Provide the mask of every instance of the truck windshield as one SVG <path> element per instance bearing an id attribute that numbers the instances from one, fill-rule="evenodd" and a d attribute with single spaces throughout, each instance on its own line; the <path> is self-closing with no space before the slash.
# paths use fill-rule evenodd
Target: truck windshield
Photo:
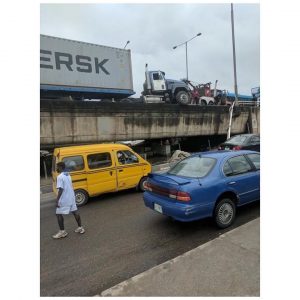
<path id="1" fill-rule="evenodd" d="M 161 74 L 159 73 L 153 73 L 153 80 L 162 80 L 163 78 Z"/>
<path id="2" fill-rule="evenodd" d="M 194 156 L 195 157 L 190 157 L 185 159 L 181 161 L 168 171 L 168 174 L 193 178 L 197 178 L 204 177 L 208 174 L 215 164 L 216 160 L 213 158 Z"/>

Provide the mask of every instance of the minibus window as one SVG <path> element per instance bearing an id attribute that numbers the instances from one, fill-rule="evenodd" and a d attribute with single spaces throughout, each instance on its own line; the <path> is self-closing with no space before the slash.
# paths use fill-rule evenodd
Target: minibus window
<path id="1" fill-rule="evenodd" d="M 84 164 L 83 157 L 81 156 L 73 156 L 71 157 L 66 157 L 61 160 L 65 163 L 66 167 L 66 170 L 70 172 L 75 171 L 83 170 L 84 168 Z"/>
<path id="2" fill-rule="evenodd" d="M 94 169 L 108 167 L 112 165 L 112 162 L 110 153 L 99 153 L 95 154 L 91 154 L 87 156 L 88 165 L 89 169 Z"/>
<path id="3" fill-rule="evenodd" d="M 118 160 L 120 164 L 125 164 L 138 163 L 139 161 L 136 155 L 130 151 L 126 150 L 122 150 L 124 151 L 118 151 L 117 154 Z"/>

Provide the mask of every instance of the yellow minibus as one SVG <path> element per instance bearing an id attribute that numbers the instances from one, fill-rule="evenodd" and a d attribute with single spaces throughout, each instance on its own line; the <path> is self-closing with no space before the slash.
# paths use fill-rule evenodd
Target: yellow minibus
<path id="1" fill-rule="evenodd" d="M 89 197 L 93 197 L 102 194 L 136 187 L 139 191 L 144 191 L 144 183 L 147 179 L 147 175 L 151 172 L 151 164 L 144 159 L 127 146 L 122 144 L 93 144 L 95 145 L 72 146 L 59 148 L 55 148 L 53 155 L 52 170 L 53 186 L 53 190 L 57 195 L 56 183 L 56 179 L 58 175 L 56 171 L 56 164 L 61 161 L 65 163 L 66 169 L 71 175 L 76 198 L 76 202 L 78 206 L 82 206 L 88 201 Z"/>

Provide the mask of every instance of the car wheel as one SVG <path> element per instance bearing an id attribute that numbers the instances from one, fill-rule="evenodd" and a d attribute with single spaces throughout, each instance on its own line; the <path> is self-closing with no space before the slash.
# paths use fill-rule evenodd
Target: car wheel
<path id="1" fill-rule="evenodd" d="M 209 101 L 208 105 L 214 105 L 214 102 L 213 101 Z"/>
<path id="2" fill-rule="evenodd" d="M 201 100 L 201 105 L 206 106 L 207 104 L 205 100 Z"/>
<path id="3" fill-rule="evenodd" d="M 236 212 L 236 207 L 234 203 L 231 199 L 227 198 L 225 198 L 220 201 L 215 208 L 214 217 L 216 223 L 219 228 L 226 228 L 230 226 L 234 221 Z"/>
<path id="4" fill-rule="evenodd" d="M 75 193 L 75 198 L 76 204 L 79 208 L 80 207 L 86 204 L 88 200 L 88 195 L 86 191 L 82 190 L 76 190 L 74 191 Z"/>
<path id="5" fill-rule="evenodd" d="M 147 179 L 147 177 L 142 177 L 139 183 L 138 187 L 138 191 L 142 192 L 146 192 L 145 191 L 144 185 Z"/>

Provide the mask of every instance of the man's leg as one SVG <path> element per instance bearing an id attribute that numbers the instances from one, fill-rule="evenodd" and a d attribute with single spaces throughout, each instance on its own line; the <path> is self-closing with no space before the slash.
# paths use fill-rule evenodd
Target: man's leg
<path id="1" fill-rule="evenodd" d="M 78 228 L 76 229 L 75 230 L 76 233 L 81 233 L 82 235 L 85 231 L 81 224 L 81 218 L 77 209 L 76 211 L 72 211 L 73 214 L 75 218 L 78 225 Z"/>
<path id="2" fill-rule="evenodd" d="M 64 230 L 64 219 L 62 214 L 57 214 L 57 216 L 56 214 L 57 218 L 60 230 Z"/>
<path id="3" fill-rule="evenodd" d="M 60 230 L 58 233 L 52 236 L 55 239 L 57 239 L 66 237 L 68 233 L 64 230 L 64 219 L 62 214 L 56 214 L 58 222 L 58 223 Z"/>
<path id="4" fill-rule="evenodd" d="M 74 211 L 72 211 L 72 212 L 79 227 L 81 227 L 81 220 L 78 210 Z"/>

